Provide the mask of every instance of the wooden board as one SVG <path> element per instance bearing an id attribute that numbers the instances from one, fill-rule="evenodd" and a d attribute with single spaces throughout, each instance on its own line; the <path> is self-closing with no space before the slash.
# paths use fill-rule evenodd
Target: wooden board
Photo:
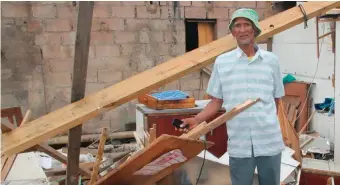
<path id="1" fill-rule="evenodd" d="M 178 57 L 172 59 L 153 68 L 133 76 L 123 81 L 112 86 L 90 95 L 81 100 L 61 108 L 37 119 L 32 121 L 23 127 L 10 132 L 3 134 L 1 153 L 9 156 L 31 147 L 59 134 L 63 133 L 71 128 L 81 124 L 90 119 L 136 98 L 139 94 L 144 94 L 202 68 L 212 63 L 217 56 L 236 47 L 236 42 L 232 35 L 228 35 L 220 39 L 214 41 Z M 266 39 L 274 35 L 303 22 L 303 15 L 299 7 L 294 7 L 260 22 L 262 32 L 258 39 Z M 302 4 L 308 18 L 314 17 L 335 7 L 340 6 L 340 2 L 307 2 Z"/>
<path id="2" fill-rule="evenodd" d="M 132 184 L 148 184 L 155 183 L 163 177 L 163 174 L 167 172 L 169 168 L 167 168 L 154 175 L 154 177 L 138 175 L 132 175 L 132 174 L 160 156 L 166 153 L 175 149 L 180 149 L 184 156 L 188 159 L 190 159 L 198 155 L 205 147 L 203 142 L 196 140 L 181 138 L 174 136 L 164 134 L 156 139 L 155 141 L 145 148 L 133 156 L 127 161 L 123 164 L 114 170 L 110 172 L 100 179 L 98 181 L 95 185 L 111 185 L 112 183 L 121 185 Z M 179 166 L 183 164 L 183 162 L 171 166 L 170 168 L 174 169 Z M 208 142 L 207 141 L 207 149 L 214 143 Z M 152 180 L 152 182 L 149 181 Z"/>
<path id="3" fill-rule="evenodd" d="M 285 112 L 284 113 L 284 108 L 282 100 L 280 100 L 279 103 L 278 118 L 280 122 L 281 132 L 282 130 L 282 135 L 286 145 L 287 145 L 295 151 L 295 152 L 293 155 L 294 159 L 300 162 L 301 165 L 302 160 L 300 147 L 299 138 L 299 137 L 293 126 L 289 121 Z"/>
<path id="4" fill-rule="evenodd" d="M 191 108 L 195 107 L 195 98 L 189 97 L 185 99 L 181 100 L 158 100 L 150 95 L 146 94 L 145 95 L 138 97 L 140 103 L 144 104 L 145 105 L 150 108 L 159 110 L 162 109 L 176 109 L 187 108 Z"/>

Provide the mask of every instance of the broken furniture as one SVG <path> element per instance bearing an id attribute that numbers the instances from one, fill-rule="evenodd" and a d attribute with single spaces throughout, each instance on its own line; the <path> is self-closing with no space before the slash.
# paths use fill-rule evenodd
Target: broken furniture
<path id="1" fill-rule="evenodd" d="M 149 129 L 153 127 L 154 123 L 156 126 L 156 137 L 160 137 L 163 133 L 164 134 L 179 136 L 183 133 L 175 130 L 175 128 L 172 124 L 173 118 L 182 119 L 194 116 L 201 112 L 206 105 L 210 100 L 196 100 L 195 103 L 196 107 L 190 108 L 172 109 L 156 110 L 149 108 L 142 104 L 136 104 L 136 123 L 137 133 L 140 138 L 144 138 L 143 131 L 148 132 Z M 206 134 L 206 140 L 214 143 L 214 145 L 207 150 L 216 156 L 221 157 L 227 150 L 227 133 L 226 124 L 222 124 L 222 125 L 218 127 L 210 132 Z M 226 112 L 222 107 L 219 112 L 207 122 L 209 122 Z"/>

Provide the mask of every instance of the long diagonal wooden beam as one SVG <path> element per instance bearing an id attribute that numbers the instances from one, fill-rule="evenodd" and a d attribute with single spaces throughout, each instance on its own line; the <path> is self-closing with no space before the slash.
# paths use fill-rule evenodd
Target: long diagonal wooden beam
<path id="1" fill-rule="evenodd" d="M 134 99 L 140 94 L 149 92 L 150 90 L 155 89 L 182 77 L 192 72 L 211 64 L 218 55 L 236 48 L 236 42 L 230 34 L 224 37 L 164 63 L 144 72 L 140 73 L 110 87 L 85 97 L 85 98 L 57 110 L 39 118 L 22 127 L 8 133 L 3 134 L 3 140 L 1 153 L 9 156 L 29 148 L 66 131 L 96 116 Z M 261 22 L 260 25 L 263 31 L 258 38 L 261 40 L 269 38 L 276 34 L 292 27 L 304 21 L 303 15 L 299 7 L 295 7 L 275 15 Z M 340 2 L 307 2 L 303 4 L 304 9 L 306 14 L 309 19 L 326 12 L 336 7 L 340 6 Z"/>

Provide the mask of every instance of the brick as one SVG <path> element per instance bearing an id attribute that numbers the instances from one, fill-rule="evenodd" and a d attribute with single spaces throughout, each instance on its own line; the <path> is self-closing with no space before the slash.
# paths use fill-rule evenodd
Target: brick
<path id="1" fill-rule="evenodd" d="M 65 4 L 59 4 L 57 5 L 57 9 L 58 17 L 61 18 L 73 18 L 77 17 L 77 11 L 76 7 L 73 6 L 72 3 L 69 3 Z"/>
<path id="2" fill-rule="evenodd" d="M 164 31 L 168 30 L 170 25 L 171 25 L 169 20 L 150 20 L 150 29 L 153 31 Z"/>
<path id="3" fill-rule="evenodd" d="M 71 31 L 72 29 L 72 25 L 70 21 L 66 19 L 48 19 L 46 20 L 45 21 L 45 30 L 48 31 L 54 32 L 67 31 Z"/>
<path id="4" fill-rule="evenodd" d="M 27 31 L 30 32 L 41 32 L 42 30 L 42 24 L 40 20 L 31 20 L 27 21 Z"/>
<path id="5" fill-rule="evenodd" d="M 95 46 L 96 50 L 96 57 L 102 57 L 119 56 L 120 54 L 120 47 L 117 45 L 97 45 Z"/>
<path id="6" fill-rule="evenodd" d="M 159 1 L 159 4 L 162 6 L 173 6 L 174 4 L 174 2 L 172 1 Z"/>
<path id="7" fill-rule="evenodd" d="M 29 11 L 29 7 L 26 6 L 29 6 L 25 4 L 21 4 L 12 2 L 2 2 L 1 5 L 2 16 L 5 17 L 12 17 L 17 18 L 28 17 Z"/>
<path id="8" fill-rule="evenodd" d="M 70 57 L 71 56 L 68 56 L 66 52 L 62 52 L 61 47 L 60 45 L 44 45 L 41 47 L 42 51 L 42 55 L 44 59 L 48 59 L 55 58 L 62 59 Z"/>
<path id="9" fill-rule="evenodd" d="M 136 41 L 136 33 L 134 32 L 128 32 L 126 31 L 122 32 L 118 32 L 118 31 L 114 33 L 115 43 L 118 44 L 135 43 Z"/>
<path id="10" fill-rule="evenodd" d="M 192 2 L 191 6 L 196 7 L 205 7 L 206 6 L 206 2 L 204 1 L 192 1 L 191 4 Z"/>
<path id="11" fill-rule="evenodd" d="M 132 6 L 136 5 L 137 6 L 144 6 L 145 5 L 144 1 L 121 1 L 123 5 L 127 5 Z"/>
<path id="12" fill-rule="evenodd" d="M 113 41 L 113 33 L 107 32 L 91 32 L 91 45 L 94 44 L 105 44 L 103 45 L 107 44 L 111 44 L 115 43 Z"/>
<path id="13" fill-rule="evenodd" d="M 153 21 L 155 20 L 139 19 L 126 19 L 126 30 L 129 31 L 141 30 L 143 28 L 149 28 L 149 21 Z"/>
<path id="14" fill-rule="evenodd" d="M 229 13 L 229 9 L 227 8 L 213 8 L 212 10 L 207 13 L 207 17 L 210 18 L 223 19 L 227 19 L 229 18 L 228 11 Z"/>
<path id="15" fill-rule="evenodd" d="M 58 59 L 54 59 L 55 58 L 51 59 L 44 59 L 43 61 L 43 65 L 44 73 L 48 73 L 65 72 L 72 72 L 73 70 L 73 65 L 74 59 L 72 58 Z"/>
<path id="16" fill-rule="evenodd" d="M 170 44 L 158 43 L 157 44 L 151 45 L 146 45 L 146 54 L 152 56 L 157 55 L 155 56 L 160 55 L 169 55 L 169 54 L 171 50 L 171 46 Z"/>
<path id="17" fill-rule="evenodd" d="M 93 13 L 93 17 L 110 17 L 111 15 L 109 11 L 109 6 L 105 5 L 98 5 L 98 4 L 94 6 Z"/>
<path id="18" fill-rule="evenodd" d="M 58 33 L 41 33 L 43 34 L 36 35 L 35 40 L 35 44 L 40 46 L 45 45 L 60 45 L 61 43 L 61 35 Z"/>
<path id="19" fill-rule="evenodd" d="M 57 72 L 55 73 L 48 73 L 44 74 L 44 77 L 46 86 L 57 86 L 62 87 L 62 86 L 66 87 L 71 86 L 72 82 L 71 73 L 69 72 Z"/>
<path id="20" fill-rule="evenodd" d="M 213 7 L 234 7 L 236 6 L 236 2 L 234 1 L 213 1 Z"/>
<path id="21" fill-rule="evenodd" d="M 237 5 L 236 6 L 240 8 L 256 8 L 256 1 L 237 1 Z"/>
<path id="22" fill-rule="evenodd" d="M 200 80 L 195 78 L 187 78 L 183 79 L 180 79 L 180 82 L 181 90 L 190 91 L 194 90 L 198 90 L 200 86 Z"/>
<path id="23" fill-rule="evenodd" d="M 256 7 L 259 8 L 268 8 L 270 3 L 271 2 L 265 1 L 257 1 L 256 3 Z"/>
<path id="24" fill-rule="evenodd" d="M 137 18 L 160 18 L 160 8 L 158 7 L 156 7 L 154 11 L 150 11 L 146 6 L 142 6 L 140 7 L 136 7 L 137 13 Z"/>
<path id="25" fill-rule="evenodd" d="M 101 5 L 122 5 L 122 2 L 120 1 L 94 1 L 95 6 L 96 4 Z"/>
<path id="26" fill-rule="evenodd" d="M 229 35 L 229 30 L 228 25 L 229 27 L 229 21 L 225 20 L 220 20 L 218 19 L 216 24 L 217 38 L 220 38 L 226 36 L 228 33 Z"/>
<path id="27" fill-rule="evenodd" d="M 184 18 L 184 7 L 182 7 L 176 8 L 176 11 L 174 15 L 173 7 L 161 7 L 161 19 L 169 19 L 169 15 L 171 19 L 172 18 Z"/>
<path id="28" fill-rule="evenodd" d="M 32 5 L 32 12 L 34 17 L 39 18 L 53 18 L 57 17 L 57 14 L 56 5 L 45 5 L 35 4 L 37 5 Z"/>
<path id="29" fill-rule="evenodd" d="M 105 88 L 105 84 L 103 83 L 91 83 L 87 82 L 86 85 L 85 94 L 88 95 L 99 91 Z"/>
<path id="30" fill-rule="evenodd" d="M 15 20 L 12 18 L 3 18 L 1 22 L 3 26 L 4 25 L 14 25 L 15 24 Z"/>
<path id="31" fill-rule="evenodd" d="M 178 90 L 179 88 L 179 80 L 178 80 L 171 82 L 167 84 L 164 86 L 164 90 Z"/>
<path id="32" fill-rule="evenodd" d="M 121 31 L 124 30 L 124 19 L 116 18 L 93 18 L 92 23 L 92 28 L 91 26 L 92 31 L 108 31 L 117 30 Z"/>
<path id="33" fill-rule="evenodd" d="M 206 10 L 205 8 L 197 7 L 185 7 L 185 18 L 201 18 L 205 19 L 206 17 Z"/>
<path id="34" fill-rule="evenodd" d="M 149 43 L 150 41 L 150 35 L 149 37 L 150 33 L 151 32 L 145 31 L 140 31 L 139 34 L 139 42 L 142 43 Z"/>
<path id="35" fill-rule="evenodd" d="M 101 83 L 115 83 L 119 82 L 123 79 L 123 75 L 122 71 L 107 69 L 109 70 L 99 70 L 98 73 L 98 82 Z"/>
<path id="36" fill-rule="evenodd" d="M 131 6 L 125 6 L 127 7 L 119 6 L 113 6 L 112 9 L 112 15 L 113 17 L 128 18 L 133 18 L 135 17 L 135 13 L 136 13 L 135 7 Z"/>
<path id="37" fill-rule="evenodd" d="M 140 53 L 145 52 L 145 46 L 142 44 L 122 44 L 121 47 L 122 47 L 122 51 L 121 55 L 126 56 L 126 55 L 130 55 L 136 53 Z"/>
<path id="38" fill-rule="evenodd" d="M 143 54 L 141 54 L 138 56 L 137 71 L 140 72 L 147 70 L 151 68 L 155 65 L 155 61 L 153 59 L 146 56 Z"/>
<path id="39" fill-rule="evenodd" d="M 68 45 L 72 44 L 73 45 L 75 44 L 76 36 L 76 32 L 72 31 L 73 32 L 65 32 L 61 33 L 61 41 L 62 45 Z"/>

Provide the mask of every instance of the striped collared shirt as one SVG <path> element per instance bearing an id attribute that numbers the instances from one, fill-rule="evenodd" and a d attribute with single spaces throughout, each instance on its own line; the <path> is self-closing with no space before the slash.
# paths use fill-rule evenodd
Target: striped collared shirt
<path id="1" fill-rule="evenodd" d="M 254 151 L 254 156 L 269 156 L 278 154 L 284 149 L 284 145 L 276 109 L 275 99 L 284 96 L 284 88 L 277 56 L 270 52 L 263 50 L 256 46 L 257 51 L 254 57 L 250 61 L 246 55 L 239 47 L 229 52 L 222 54 L 216 58 L 211 77 L 208 84 L 207 93 L 217 98 L 223 99 L 223 106 L 227 111 L 249 99 L 261 98 L 261 101 L 242 112 L 227 122 L 228 144 L 228 152 L 231 157 L 237 157 L 242 158 L 247 157 L 251 157 L 252 153 L 252 146 Z"/>

